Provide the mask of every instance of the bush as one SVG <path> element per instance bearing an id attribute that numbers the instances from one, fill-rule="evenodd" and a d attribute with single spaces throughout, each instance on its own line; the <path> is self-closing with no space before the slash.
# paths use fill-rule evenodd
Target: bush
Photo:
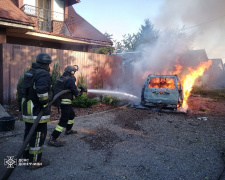
<path id="1" fill-rule="evenodd" d="M 121 100 L 119 98 L 108 95 L 104 95 L 102 99 L 102 102 L 109 105 L 117 105 Z"/>
<path id="2" fill-rule="evenodd" d="M 85 83 L 85 79 L 83 75 L 81 74 L 77 79 L 77 87 L 79 88 L 81 86 L 86 89 L 87 89 L 87 87 Z"/>
<path id="3" fill-rule="evenodd" d="M 82 94 L 84 95 L 77 97 L 72 101 L 72 105 L 76 107 L 87 108 L 92 106 L 93 105 L 97 104 L 99 101 L 100 100 L 95 99 L 91 99 L 86 96 L 86 94 Z"/>
<path id="4" fill-rule="evenodd" d="M 55 64 L 54 62 L 52 73 L 51 72 L 52 80 L 52 85 L 53 89 L 54 89 L 56 82 L 56 81 L 61 75 L 61 67 L 58 60 L 57 60 Z"/>

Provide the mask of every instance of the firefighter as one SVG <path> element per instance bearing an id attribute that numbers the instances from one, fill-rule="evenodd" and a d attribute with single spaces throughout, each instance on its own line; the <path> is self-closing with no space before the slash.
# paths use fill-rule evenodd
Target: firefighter
<path id="1" fill-rule="evenodd" d="M 50 119 L 50 110 L 47 106 L 48 102 L 52 100 L 53 93 L 51 89 L 52 83 L 52 79 L 50 75 L 50 69 L 49 65 L 51 64 L 52 60 L 51 56 L 46 53 L 40 53 L 36 58 L 36 63 L 32 63 L 32 68 L 25 73 L 24 78 L 24 82 L 22 86 L 22 100 L 21 104 L 22 110 L 22 117 L 25 124 L 24 141 L 27 136 L 35 120 L 42 109 L 44 109 L 44 113 L 40 120 L 38 125 L 28 144 L 28 145 L 25 149 L 23 154 L 23 158 L 27 159 L 33 164 L 29 167 L 31 170 L 37 168 L 47 166 L 49 163 L 49 161 L 45 159 L 42 159 L 42 150 L 43 152 L 42 146 L 44 143 L 47 133 L 47 123 Z"/>
<path id="2" fill-rule="evenodd" d="M 65 69 L 63 74 L 57 81 L 61 82 L 61 88 L 61 90 L 65 90 L 68 89 L 72 91 L 61 96 L 60 101 L 61 101 L 60 106 L 61 112 L 61 116 L 58 124 L 50 136 L 49 143 L 47 143 L 51 146 L 59 147 L 64 146 L 64 143 L 60 141 L 57 141 L 57 139 L 65 128 L 66 128 L 65 133 L 65 135 L 77 134 L 77 131 L 72 130 L 72 129 L 74 122 L 75 114 L 72 105 L 73 96 L 77 97 L 78 96 L 82 95 L 82 93 L 84 89 L 83 87 L 79 87 L 79 91 L 76 85 L 75 86 L 76 79 L 74 75 L 76 71 L 80 68 L 77 65 L 73 66 L 67 66 Z M 58 84 L 56 81 L 56 90 L 60 88 L 60 87 L 58 87 L 57 88 Z"/>

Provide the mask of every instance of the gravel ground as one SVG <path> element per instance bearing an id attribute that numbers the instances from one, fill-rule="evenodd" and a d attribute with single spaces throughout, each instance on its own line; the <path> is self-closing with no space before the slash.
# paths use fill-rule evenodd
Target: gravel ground
<path id="1" fill-rule="evenodd" d="M 190 108 L 187 114 L 183 114 L 163 113 L 149 110 L 137 109 L 129 107 L 124 107 L 107 112 L 77 117 L 73 129 L 78 131 L 78 135 L 65 136 L 63 133 L 59 139 L 66 141 L 66 146 L 58 148 L 50 147 L 45 143 L 43 156 L 51 161 L 49 166 L 32 171 L 28 170 L 23 166 L 18 166 L 9 178 L 13 180 L 24 179 L 68 179 L 91 180 L 95 179 L 100 180 L 113 180 L 117 179 L 142 180 L 210 180 L 225 179 L 223 172 L 225 166 L 224 161 L 223 153 L 225 149 L 225 143 L 224 139 L 225 135 L 225 102 L 219 102 L 197 96 L 193 96 L 190 100 Z M 0 154 L 0 174 L 3 174 L 7 168 L 4 164 L 3 160 L 10 156 L 15 156 L 21 145 L 22 139 L 22 133 L 14 136 L 0 138 L 0 143 L 1 147 Z M 48 135 L 57 123 L 57 121 L 53 121 L 49 123 Z M 207 120 L 200 120 L 199 117 L 207 117 Z"/>

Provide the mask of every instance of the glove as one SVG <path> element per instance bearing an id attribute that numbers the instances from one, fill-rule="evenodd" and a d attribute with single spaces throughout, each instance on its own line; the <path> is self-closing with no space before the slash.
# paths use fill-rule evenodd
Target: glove
<path id="1" fill-rule="evenodd" d="M 81 86 L 78 88 L 82 91 L 80 92 L 84 92 L 85 90 L 85 88 Z"/>

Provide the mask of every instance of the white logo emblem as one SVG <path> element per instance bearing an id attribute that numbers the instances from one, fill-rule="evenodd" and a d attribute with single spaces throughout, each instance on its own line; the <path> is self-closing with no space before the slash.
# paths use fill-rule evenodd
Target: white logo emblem
<path id="1" fill-rule="evenodd" d="M 7 155 L 8 159 L 4 159 L 4 165 L 7 165 L 7 168 L 14 168 L 14 165 L 17 165 L 17 160 L 13 158 L 15 157 L 13 156 L 8 156 Z"/>

